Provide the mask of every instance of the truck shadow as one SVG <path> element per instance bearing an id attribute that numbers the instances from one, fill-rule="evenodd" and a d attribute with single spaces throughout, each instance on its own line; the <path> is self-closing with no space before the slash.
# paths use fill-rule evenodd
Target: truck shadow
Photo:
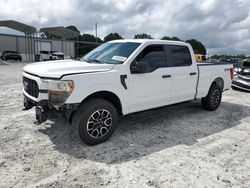
<path id="1" fill-rule="evenodd" d="M 80 141 L 72 137 L 71 128 L 63 117 L 59 117 L 51 121 L 45 123 L 50 125 L 49 128 L 43 129 L 39 129 L 39 131 L 49 136 L 53 144 L 55 149 L 62 153 L 68 154 L 79 159 L 85 159 L 108 164 L 119 163 L 141 158 L 142 157 L 162 150 L 179 145 L 183 145 L 190 146 L 196 143 L 201 139 L 230 128 L 239 125 L 243 119 L 250 116 L 250 107 L 227 102 L 223 102 L 217 111 L 210 112 L 202 109 L 201 108 L 199 101 L 194 101 L 156 109 L 129 115 L 125 116 L 120 120 L 119 125 L 110 140 L 102 144 L 92 147 L 85 145 Z"/>

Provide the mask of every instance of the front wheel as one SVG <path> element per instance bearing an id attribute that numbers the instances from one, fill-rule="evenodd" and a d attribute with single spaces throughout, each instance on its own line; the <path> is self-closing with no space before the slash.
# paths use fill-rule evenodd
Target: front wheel
<path id="1" fill-rule="evenodd" d="M 203 97 L 201 101 L 202 103 L 202 107 L 207 110 L 212 111 L 216 110 L 219 106 L 221 102 L 222 96 L 222 90 L 218 85 L 214 84 L 210 87 L 210 89 L 207 96 L 204 99 Z"/>
<path id="2" fill-rule="evenodd" d="M 101 99 L 89 99 L 91 100 L 85 102 L 81 105 L 76 113 L 73 118 L 72 126 L 74 135 L 75 136 L 81 139 L 85 144 L 90 145 L 96 145 L 104 142 L 109 139 L 115 130 L 115 129 L 117 125 L 118 118 L 118 114 L 116 109 L 113 104 L 105 100 Z"/>

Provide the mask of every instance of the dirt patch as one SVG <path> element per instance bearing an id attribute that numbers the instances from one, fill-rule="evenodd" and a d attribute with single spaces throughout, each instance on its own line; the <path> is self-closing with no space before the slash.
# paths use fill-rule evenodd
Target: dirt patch
<path id="1" fill-rule="evenodd" d="M 105 143 L 92 147 L 86 146 L 71 136 L 71 129 L 64 117 L 58 116 L 39 125 L 35 122 L 34 109 L 27 111 L 22 111 L 22 77 L 21 70 L 24 64 L 11 64 L 7 66 L 0 66 L 0 84 L 1 88 L 0 99 L 0 187 L 170 187 L 250 187 L 250 93 L 232 90 L 224 93 L 222 103 L 219 109 L 214 112 L 203 111 L 200 106 L 200 101 L 189 102 L 126 116 L 122 118 L 116 131 L 110 140 Z"/>

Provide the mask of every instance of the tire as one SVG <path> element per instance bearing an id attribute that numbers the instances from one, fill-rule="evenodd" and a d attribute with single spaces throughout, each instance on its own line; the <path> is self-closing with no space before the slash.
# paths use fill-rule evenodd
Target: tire
<path id="1" fill-rule="evenodd" d="M 72 125 L 73 131 L 73 136 L 79 138 L 86 144 L 91 146 L 99 144 L 104 142 L 110 138 L 117 127 L 118 115 L 117 111 L 113 104 L 103 99 L 90 99 L 79 106 L 78 110 L 76 112 L 73 117 Z"/>
<path id="2" fill-rule="evenodd" d="M 239 90 L 237 87 L 233 86 L 230 87 L 234 90 Z"/>
<path id="3" fill-rule="evenodd" d="M 212 111 L 216 110 L 219 106 L 221 102 L 222 96 L 222 89 L 217 85 L 216 84 L 212 84 L 212 86 L 211 86 L 207 96 L 204 98 L 202 98 L 201 103 L 202 103 L 202 107 L 207 110 Z"/>

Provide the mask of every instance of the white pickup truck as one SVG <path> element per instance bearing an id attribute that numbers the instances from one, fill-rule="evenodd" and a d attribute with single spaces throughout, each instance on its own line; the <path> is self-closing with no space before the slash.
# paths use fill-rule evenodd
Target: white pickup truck
<path id="1" fill-rule="evenodd" d="M 95 145 L 103 142 L 110 138 L 116 127 L 119 116 L 145 110 L 173 104 L 196 99 L 201 99 L 202 106 L 208 110 L 213 110 L 217 109 L 221 102 L 222 92 L 230 88 L 233 75 L 233 66 L 229 64 L 196 63 L 192 47 L 188 44 L 183 42 L 156 40 L 117 40 L 103 44 L 86 55 L 82 59 L 77 61 L 71 60 L 64 60 L 53 63 L 52 61 L 29 64 L 23 68 L 23 83 L 24 105 L 27 110 L 36 105 L 36 117 L 39 122 L 44 122 L 47 118 L 47 114 L 52 110 L 65 113 L 66 117 L 72 124 L 76 134 L 85 143 L 89 145 Z"/>

